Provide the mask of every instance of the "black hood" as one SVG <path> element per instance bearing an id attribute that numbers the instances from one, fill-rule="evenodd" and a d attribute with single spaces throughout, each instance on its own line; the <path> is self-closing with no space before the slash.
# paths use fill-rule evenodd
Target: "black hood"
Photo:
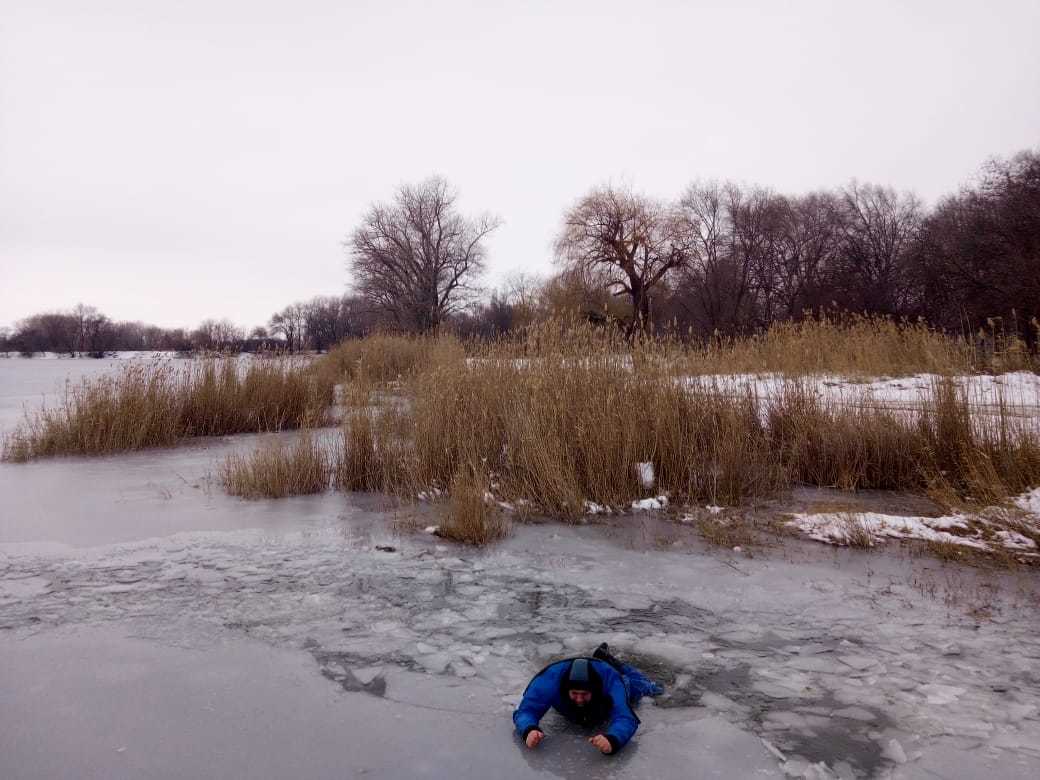
<path id="1" fill-rule="evenodd" d="M 571 661 L 571 665 L 561 679 L 560 686 L 562 702 L 564 709 L 563 714 L 570 720 L 585 725 L 599 724 L 609 716 L 611 708 L 610 698 L 604 694 L 602 679 L 593 664 L 593 659 L 585 658 L 576 658 Z M 583 690 L 591 692 L 591 699 L 585 706 L 579 707 L 570 700 L 568 693 L 572 690 Z"/>
<path id="2" fill-rule="evenodd" d="M 572 690 L 582 690 L 591 692 L 594 694 L 602 692 L 602 681 L 599 674 L 593 666 L 591 659 L 582 657 L 573 659 L 568 671 L 561 680 L 561 689 L 565 692 Z"/>

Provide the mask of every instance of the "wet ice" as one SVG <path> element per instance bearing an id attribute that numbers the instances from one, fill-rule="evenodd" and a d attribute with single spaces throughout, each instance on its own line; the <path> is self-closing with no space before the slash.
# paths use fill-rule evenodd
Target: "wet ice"
<path id="1" fill-rule="evenodd" d="M 65 626 L 120 621 L 157 640 L 205 644 L 207 638 L 231 634 L 311 653 L 317 671 L 348 692 L 393 697 L 392 669 L 447 678 L 495 692 L 503 719 L 533 672 L 552 659 L 589 650 L 602 638 L 664 682 L 670 691 L 643 717 L 649 727 L 658 713 L 676 711 L 695 719 L 710 714 L 749 734 L 765 737 L 786 756 L 782 771 L 821 776 L 876 776 L 902 765 L 891 741 L 908 744 L 931 737 L 959 735 L 981 747 L 1040 761 L 1033 734 L 1040 694 L 1033 678 L 1015 678 L 1040 660 L 1040 642 L 1022 624 L 986 625 L 922 604 L 908 618 L 889 605 L 878 608 L 876 595 L 839 568 L 829 572 L 833 588 L 824 594 L 802 587 L 806 575 L 819 576 L 821 564 L 808 564 L 792 580 L 784 564 L 747 562 L 762 591 L 738 608 L 698 586 L 709 575 L 721 591 L 735 583 L 708 558 L 655 551 L 653 567 L 642 553 L 622 550 L 578 531 L 554 530 L 583 552 L 570 568 L 541 568 L 536 561 L 547 534 L 545 527 L 521 528 L 516 539 L 491 552 L 459 555 L 455 548 L 434 549 L 420 537 L 399 540 L 399 553 L 385 554 L 334 525 L 275 535 L 258 531 L 182 534 L 166 538 L 46 555 L 4 554 L 0 561 L 0 580 L 7 594 L 20 581 L 35 584 L 0 603 L 0 624 L 25 639 Z M 1008 712 L 1009 698 L 1020 707 Z"/>
<path id="2" fill-rule="evenodd" d="M 251 445 L 249 439 L 231 438 L 180 450 L 98 460 L 0 466 L 5 515 L 0 521 L 0 652 L 4 691 L 16 697 L 22 721 L 46 728 L 63 687 L 119 682 L 112 667 L 91 684 L 86 669 L 32 680 L 36 652 L 63 669 L 84 636 L 102 653 L 126 654 L 172 686 L 188 657 L 202 676 L 233 669 L 239 661 L 294 670 L 262 698 L 267 707 L 291 701 L 312 733 L 346 715 L 361 737 L 354 758 L 381 777 L 430 775 L 446 766 L 466 778 L 465 757 L 478 755 L 501 776 L 688 776 L 691 765 L 720 776 L 899 777 L 1035 776 L 1040 773 L 1040 645 L 1032 574 L 1004 577 L 990 590 L 929 561 L 790 543 L 728 567 L 724 554 L 698 547 L 693 529 L 676 524 L 682 547 L 664 550 L 618 542 L 632 523 L 665 523 L 655 511 L 627 517 L 612 513 L 601 526 L 519 526 L 514 538 L 485 552 L 459 548 L 425 534 L 393 536 L 393 516 L 365 497 L 324 496 L 250 505 L 193 487 L 220 453 Z M 591 764 L 580 735 L 558 724 L 543 753 L 521 751 L 510 735 L 509 712 L 532 674 L 552 659 L 590 651 L 601 640 L 666 684 L 666 695 L 642 706 L 643 725 L 628 755 Z M 0 775 L 28 752 L 24 742 L 0 742 Z M 449 716 L 457 726 L 454 757 L 438 751 L 436 736 Z M 167 711 L 163 729 L 193 733 L 188 717 Z M 224 694 L 244 707 L 253 700 L 244 682 Z M 83 486 L 74 501 L 44 489 L 55 484 Z M 51 698 L 35 709 L 28 681 Z M 148 485 L 177 488 L 168 499 Z M 262 754 L 258 741 L 239 746 Z"/>

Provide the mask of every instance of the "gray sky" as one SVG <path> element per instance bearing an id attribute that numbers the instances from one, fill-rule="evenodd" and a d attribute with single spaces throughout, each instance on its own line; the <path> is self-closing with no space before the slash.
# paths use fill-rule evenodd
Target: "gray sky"
<path id="1" fill-rule="evenodd" d="M 930 202 L 967 180 L 985 158 L 1040 145 L 1040 3 L 1036 2 L 815 2 L 360 2 L 356 0 L 186 0 L 178 3 L 135 0 L 0 0 L 0 326 L 40 310 L 90 303 L 116 318 L 189 326 L 210 315 L 251 327 L 294 299 L 342 292 L 349 281 L 341 242 L 369 202 L 389 198 L 398 184 L 439 172 L 460 189 L 462 210 L 497 212 L 506 222 L 490 242 L 491 282 L 513 271 L 546 272 L 551 268 L 550 242 L 564 208 L 587 189 L 606 180 L 625 181 L 651 195 L 671 197 L 695 178 L 732 178 L 792 193 L 839 185 L 852 177 L 914 190 Z"/>

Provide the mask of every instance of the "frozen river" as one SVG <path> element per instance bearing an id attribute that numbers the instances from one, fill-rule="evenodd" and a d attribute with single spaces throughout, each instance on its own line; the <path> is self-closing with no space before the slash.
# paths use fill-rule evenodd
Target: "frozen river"
<path id="1" fill-rule="evenodd" d="M 1008 778 L 1040 776 L 1040 642 L 1036 577 L 1030 570 L 990 574 L 893 551 L 860 553 L 791 540 L 748 556 L 706 547 L 693 530 L 646 514 L 582 526 L 524 525 L 499 546 L 481 552 L 402 530 L 412 510 L 395 510 L 379 497 L 337 494 L 246 503 L 223 495 L 207 476 L 222 455 L 251 446 L 256 436 L 204 440 L 175 450 L 93 459 L 61 459 L 24 465 L 0 464 L 0 778 L 240 777 L 687 778 L 797 777 Z M 588 651 L 605 640 L 666 684 L 667 696 L 641 707 L 642 726 L 632 744 L 617 757 L 603 757 L 586 745 L 579 731 L 549 719 L 549 738 L 537 752 L 522 749 L 511 733 L 510 712 L 530 675 L 553 658 Z"/>

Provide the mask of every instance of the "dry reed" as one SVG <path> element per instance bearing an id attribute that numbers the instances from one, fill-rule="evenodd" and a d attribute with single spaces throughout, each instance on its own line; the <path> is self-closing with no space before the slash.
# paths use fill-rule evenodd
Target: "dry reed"
<path id="1" fill-rule="evenodd" d="M 898 376 L 926 373 L 1002 372 L 1040 368 L 1036 357 L 1015 334 L 1004 332 L 999 323 L 969 337 L 952 336 L 933 329 L 921 322 L 906 322 L 880 316 L 848 316 L 776 323 L 762 333 L 743 337 L 718 337 L 683 349 L 680 369 L 687 374 L 718 374 L 775 372 L 790 375 L 829 373 L 851 376 Z"/>
<path id="2" fill-rule="evenodd" d="M 3 459 L 17 462 L 58 455 L 95 455 L 173 445 L 185 437 L 283 430 L 320 424 L 332 399 L 332 388 L 315 380 L 295 362 L 275 359 L 261 359 L 242 364 L 231 357 L 194 362 L 162 361 L 144 364 L 133 362 L 116 375 L 85 379 L 78 384 L 67 386 L 63 399 L 56 407 L 44 408 L 31 415 L 4 440 Z"/>
<path id="3" fill-rule="evenodd" d="M 950 381 L 939 381 L 918 410 L 891 410 L 854 402 L 824 403 L 795 381 L 778 398 L 730 397 L 714 389 L 675 382 L 675 342 L 627 342 L 590 328 L 570 331 L 548 327 L 529 330 L 527 338 L 473 348 L 465 363 L 454 349 L 445 361 L 431 359 L 399 383 L 407 404 L 391 413 L 370 415 L 361 425 L 362 443 L 346 447 L 346 475 L 337 482 L 347 488 L 412 491 L 428 487 L 447 488 L 468 463 L 486 464 L 503 498 L 523 498 L 548 515 L 572 519 L 584 513 L 587 501 L 619 507 L 645 494 L 632 464 L 651 461 L 656 475 L 654 490 L 671 492 L 673 498 L 734 505 L 750 497 L 769 495 L 795 482 L 852 489 L 948 490 L 965 499 L 1000 499 L 1040 481 L 1040 443 L 1002 407 L 981 418 Z"/>
<path id="4" fill-rule="evenodd" d="M 264 498 L 281 498 L 287 496 L 320 493 L 329 487 L 332 470 L 331 460 L 327 449 L 309 432 L 299 436 L 293 444 L 289 445 L 281 441 L 272 441 L 260 446 L 249 455 L 232 454 L 228 456 L 218 468 L 218 475 L 225 489 L 229 494 L 251 499 Z"/>
<path id="5" fill-rule="evenodd" d="M 783 475 L 766 458 L 769 443 L 751 399 L 736 402 L 711 391 L 684 391 L 660 371 L 649 348 L 638 348 L 634 358 L 615 354 L 615 343 L 562 338 L 554 342 L 541 332 L 535 360 L 506 359 L 492 345 L 465 364 L 434 365 L 403 384 L 410 403 L 390 438 L 399 446 L 379 448 L 421 485 L 446 487 L 465 463 L 486 463 L 504 496 L 526 499 L 553 516 L 573 518 L 583 513 L 586 501 L 619 506 L 644 493 L 632 464 L 647 461 L 655 463 L 659 489 L 712 501 L 735 502 L 741 498 L 780 487 Z"/>
<path id="6" fill-rule="evenodd" d="M 509 522 L 499 507 L 489 500 L 489 478 L 485 469 L 470 462 L 461 466 L 453 478 L 449 488 L 449 498 L 438 532 L 440 536 L 468 544 L 481 545 L 503 538 L 509 533 Z"/>
<path id="7" fill-rule="evenodd" d="M 937 380 L 918 408 L 907 410 L 880 409 L 855 399 L 825 404 L 803 387 L 794 385 L 768 404 L 767 419 L 770 440 L 781 463 L 793 480 L 809 484 L 847 489 L 877 489 L 927 491 L 946 500 L 968 499 L 985 502 L 999 501 L 1040 482 L 1040 440 L 1023 419 L 1012 416 L 1002 404 L 985 413 L 973 411 L 969 397 L 948 379 Z"/>
<path id="8" fill-rule="evenodd" d="M 343 341 L 314 364 L 313 371 L 337 382 L 343 380 L 359 380 L 370 386 L 374 384 L 400 381 L 421 372 L 431 365 L 437 364 L 442 365 L 450 362 L 461 363 L 465 360 L 465 353 L 460 342 L 450 335 L 430 336 L 376 334 L 366 338 Z"/>

